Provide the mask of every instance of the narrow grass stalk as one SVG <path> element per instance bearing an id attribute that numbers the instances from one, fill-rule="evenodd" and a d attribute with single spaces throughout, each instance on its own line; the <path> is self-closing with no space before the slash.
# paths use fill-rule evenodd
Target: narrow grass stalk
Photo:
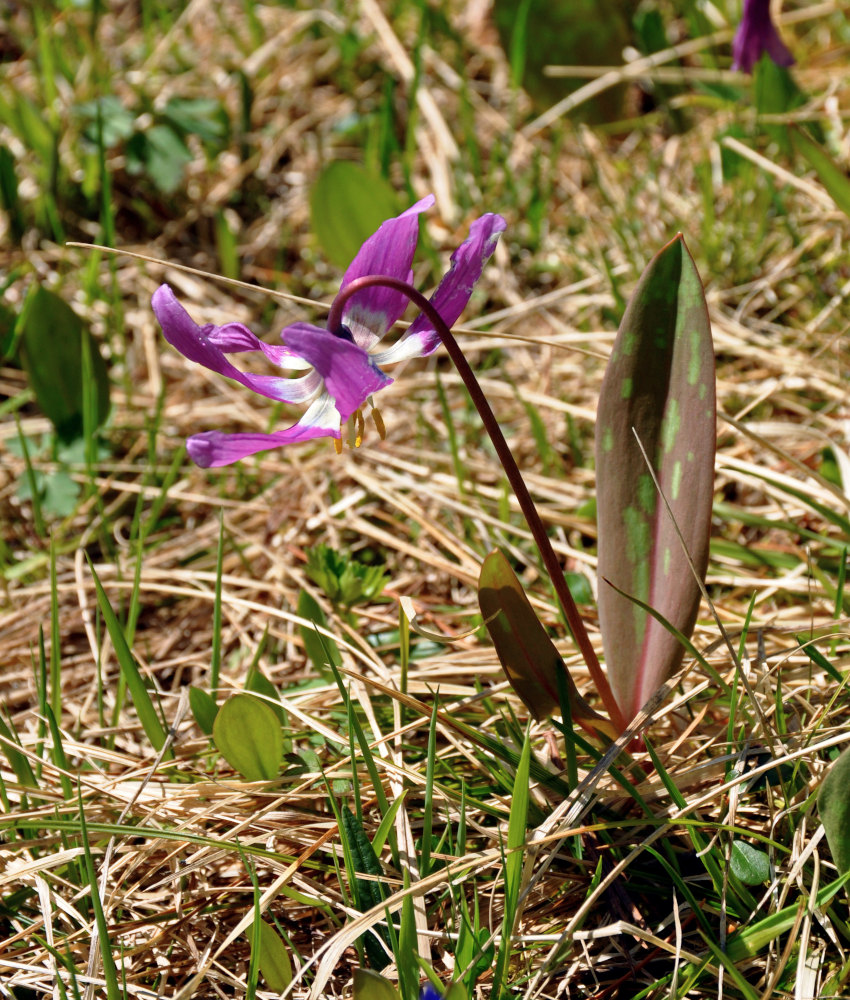
<path id="1" fill-rule="evenodd" d="M 431 846 L 433 815 L 433 800 L 435 773 L 437 719 L 437 706 L 436 702 L 430 719 L 425 780 L 425 794 L 422 824 L 422 843 L 420 861 L 420 877 L 425 878 L 430 873 L 431 865 Z"/>
<path id="2" fill-rule="evenodd" d="M 98 603 L 114 648 L 121 672 L 129 688 L 139 718 L 146 735 L 157 753 L 164 747 L 167 737 L 167 730 L 162 722 L 131 651 L 127 643 L 124 632 L 93 566 L 89 565 L 95 585 Z M 173 751 L 166 749 L 164 757 L 167 761 L 173 759 Z"/>
<path id="3" fill-rule="evenodd" d="M 36 532 L 40 538 L 45 538 L 47 531 L 41 505 L 41 498 L 35 472 L 29 452 L 27 441 L 22 429 L 17 411 L 15 419 L 22 456 L 24 460 L 27 482 L 30 490 L 34 525 Z"/>
<path id="4" fill-rule="evenodd" d="M 511 956 L 512 935 L 518 912 L 524 857 L 524 846 L 529 804 L 529 784 L 530 740 L 526 735 L 515 777 L 508 828 L 505 863 L 505 901 L 501 940 L 495 964 L 492 987 L 493 998 L 501 997 L 507 977 Z"/>
<path id="5" fill-rule="evenodd" d="M 116 965 L 112 953 L 106 920 L 90 847 L 84 807 L 81 792 L 78 786 L 78 799 L 81 836 L 86 868 L 97 929 L 97 936 L 92 943 L 92 958 L 95 958 L 98 945 L 102 961 L 103 971 L 107 992 L 107 1000 L 122 1000 Z"/>
<path id="6" fill-rule="evenodd" d="M 210 676 L 210 686 L 212 694 L 215 698 L 219 683 L 221 660 L 222 593 L 223 552 L 224 542 L 224 521 L 222 508 L 220 512 L 219 536 L 217 553 L 215 591 L 213 610 L 213 625 Z"/>

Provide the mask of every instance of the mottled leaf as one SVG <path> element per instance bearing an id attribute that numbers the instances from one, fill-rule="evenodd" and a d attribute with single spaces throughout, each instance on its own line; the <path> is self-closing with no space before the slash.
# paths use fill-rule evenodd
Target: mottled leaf
<path id="1" fill-rule="evenodd" d="M 385 874 L 373 847 L 361 823 L 346 805 L 342 804 L 340 808 L 341 824 L 341 834 L 346 839 L 356 873 L 363 873 L 367 878 L 355 877 L 351 888 L 355 903 L 361 911 L 365 912 L 384 901 L 386 897 L 385 886 Z M 390 938 L 385 928 L 379 925 L 363 936 L 366 954 L 372 967 L 380 971 L 389 963 L 388 955 L 377 939 L 376 934 L 390 947 Z"/>
<path id="2" fill-rule="evenodd" d="M 850 748 L 847 748 L 831 766 L 822 783 L 818 796 L 818 811 L 825 830 L 827 840 L 834 862 L 840 874 L 844 874 L 850 871 Z"/>
<path id="3" fill-rule="evenodd" d="M 213 737 L 218 750 L 231 766 L 248 781 L 271 780 L 277 776 L 283 753 L 283 735 L 279 721 L 272 708 L 251 695 L 237 695 L 230 698 L 218 711 L 213 728 Z"/>
<path id="4" fill-rule="evenodd" d="M 478 595 L 480 609 L 500 661 L 510 684 L 536 719 L 541 720 L 559 709 L 557 672 L 563 671 L 573 720 L 589 722 L 594 727 L 613 735 L 610 723 L 592 709 L 580 695 L 559 653 L 531 606 L 520 583 L 503 553 L 494 549 L 485 559 L 480 572 Z"/>
<path id="5" fill-rule="evenodd" d="M 701 594 L 675 528 L 674 518 L 698 574 L 704 578 L 708 559 L 715 451 L 715 369 L 710 327 L 701 281 L 680 234 L 649 263 L 632 295 L 618 333 L 600 392 L 596 434 L 599 605 L 600 623 L 610 684 L 626 719 L 632 719 L 648 699 L 680 664 L 684 650 L 675 636 L 615 588 L 646 603 L 687 637 L 692 633 Z M 672 510 L 672 518 L 654 484 L 641 444 Z"/>

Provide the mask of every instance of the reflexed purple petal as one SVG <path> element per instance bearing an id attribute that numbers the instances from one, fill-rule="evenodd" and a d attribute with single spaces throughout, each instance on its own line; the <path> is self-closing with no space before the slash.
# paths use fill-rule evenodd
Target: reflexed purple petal
<path id="1" fill-rule="evenodd" d="M 319 386 L 310 374 L 303 379 L 293 379 L 277 376 L 245 373 L 236 368 L 227 358 L 224 349 L 215 342 L 217 332 L 221 329 L 212 325 L 198 326 L 178 301 L 169 285 L 161 285 L 155 292 L 152 299 L 153 309 L 168 342 L 187 358 L 217 373 L 233 379 L 256 393 L 275 400 L 289 402 L 304 402 Z M 247 344 L 249 340 L 260 342 L 248 329 L 240 324 L 229 324 L 230 333 L 222 338 L 227 344 Z M 243 351 L 249 347 L 238 347 Z"/>
<path id="2" fill-rule="evenodd" d="M 366 351 L 343 338 L 305 323 L 297 323 L 285 329 L 282 334 L 287 345 L 313 365 L 316 371 L 324 380 L 327 392 L 333 399 L 341 421 L 346 421 L 366 400 L 370 395 L 391 384 L 392 380 L 380 370 Z"/>
<path id="3" fill-rule="evenodd" d="M 366 240 L 344 274 L 340 291 L 357 278 L 369 275 L 382 275 L 394 277 L 410 282 L 412 275 L 411 267 L 418 239 L 419 227 L 418 215 L 433 205 L 435 200 L 430 194 L 397 217 L 384 222 L 374 234 Z M 405 295 L 387 288 L 374 287 L 355 294 L 346 304 L 343 313 L 343 321 L 353 334 L 356 344 L 367 350 L 384 335 L 403 314 L 408 303 Z"/>
<path id="4" fill-rule="evenodd" d="M 245 326 L 241 323 L 231 322 L 221 326 L 213 328 L 208 337 L 209 341 L 226 353 L 235 353 L 259 350 L 274 364 L 293 369 L 305 369 L 312 366 L 297 356 L 289 349 L 280 345 L 269 345 L 262 341 Z"/>
<path id="5" fill-rule="evenodd" d="M 506 222 L 500 215 L 486 214 L 471 224 L 469 238 L 452 254 L 450 271 L 443 278 L 431 299 L 447 326 L 451 327 L 458 319 L 467 303 L 487 261 L 493 253 L 500 234 L 506 227 Z M 418 346 L 416 352 L 408 356 L 428 355 L 440 344 L 438 335 L 425 315 L 420 313 L 400 342 L 414 341 Z"/>
<path id="6" fill-rule="evenodd" d="M 296 424 L 284 430 L 271 433 L 240 433 L 228 434 L 218 431 L 206 432 L 190 437 L 187 442 L 187 451 L 194 462 L 204 468 L 224 466 L 259 452 L 292 443 L 305 441 L 321 437 L 340 437 L 340 417 L 332 397 L 325 391 L 311 405 Z"/>
<path id="7" fill-rule="evenodd" d="M 290 443 L 304 441 L 319 437 L 336 436 L 331 428 L 309 427 L 297 424 L 286 430 L 268 434 L 256 433 L 240 433 L 228 434 L 218 431 L 212 431 L 194 435 L 187 440 L 187 451 L 194 462 L 204 468 L 218 467 L 231 464 L 251 455 Z"/>

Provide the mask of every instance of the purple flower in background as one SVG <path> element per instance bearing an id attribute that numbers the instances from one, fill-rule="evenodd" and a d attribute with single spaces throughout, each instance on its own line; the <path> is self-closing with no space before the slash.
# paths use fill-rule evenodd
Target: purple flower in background
<path id="1" fill-rule="evenodd" d="M 342 315 L 343 328 L 333 331 L 300 321 L 287 327 L 281 333 L 282 346 L 266 344 L 241 323 L 196 325 L 167 284 L 155 291 L 151 305 L 167 340 L 187 358 L 238 382 L 258 394 L 281 402 L 309 404 L 301 419 L 291 427 L 267 434 L 206 432 L 188 438 L 187 449 L 194 462 L 203 467 L 222 466 L 275 446 L 322 437 L 341 438 L 341 426 L 351 419 L 359 442 L 363 427 L 361 408 L 375 393 L 392 382 L 381 366 L 432 353 L 441 341 L 429 320 L 421 313 L 396 343 L 381 352 L 373 349 L 405 311 L 408 301 L 404 293 L 380 286 L 361 289 L 345 303 Z M 344 275 L 340 291 L 357 278 L 374 275 L 390 276 L 409 283 L 412 278 L 411 266 L 418 238 L 418 215 L 433 205 L 434 197 L 429 195 L 395 218 L 388 220 L 364 243 Z M 449 328 L 460 316 L 506 224 L 500 215 L 487 214 L 473 222 L 468 239 L 452 255 L 450 268 L 431 299 Z M 301 377 L 252 374 L 237 369 L 227 355 L 260 350 L 268 360 L 283 369 L 309 371 Z M 375 411 L 379 432 L 383 425 Z"/>
<path id="2" fill-rule="evenodd" d="M 782 41 L 771 19 L 770 12 L 770 0 L 744 0 L 743 15 L 732 45 L 733 58 L 732 67 L 750 73 L 763 54 L 767 53 L 774 63 L 780 66 L 790 66 L 794 61 L 793 57 Z"/>
<path id="3" fill-rule="evenodd" d="M 436 988 L 430 983 L 428 983 L 421 987 L 419 998 L 419 1000 L 442 1000 L 442 996 Z"/>

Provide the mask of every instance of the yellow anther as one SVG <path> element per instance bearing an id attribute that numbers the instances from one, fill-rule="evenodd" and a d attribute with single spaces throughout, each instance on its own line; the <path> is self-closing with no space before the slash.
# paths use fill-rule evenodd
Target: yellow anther
<path id="1" fill-rule="evenodd" d="M 341 437 L 333 437 L 334 446 L 335 450 L 338 455 L 341 455 L 343 450 L 343 445 Z"/>
<path id="2" fill-rule="evenodd" d="M 355 415 L 356 425 L 356 434 L 354 447 L 360 447 L 365 431 L 365 420 L 361 409 L 358 409 Z"/>
<path id="3" fill-rule="evenodd" d="M 386 440 L 386 428 L 380 412 L 377 407 L 373 407 L 371 411 L 371 415 L 381 440 Z"/>

